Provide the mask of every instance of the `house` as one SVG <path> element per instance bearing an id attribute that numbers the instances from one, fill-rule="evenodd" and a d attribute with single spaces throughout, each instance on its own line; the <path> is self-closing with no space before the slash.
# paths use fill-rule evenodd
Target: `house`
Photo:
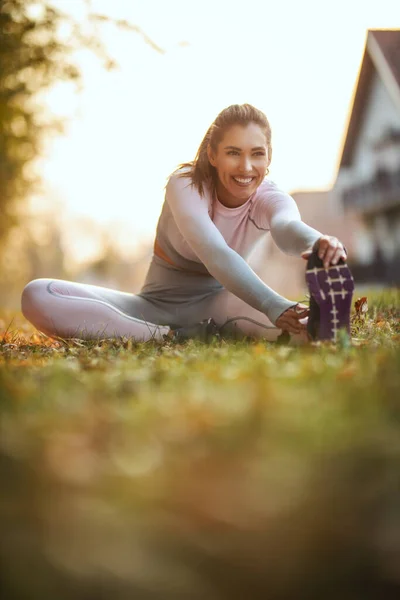
<path id="1" fill-rule="evenodd" d="M 349 253 L 349 262 L 357 284 L 368 284 L 375 283 L 390 285 L 400 285 L 400 29 L 394 30 L 369 30 L 358 76 L 343 142 L 336 180 L 331 190 L 292 192 L 304 221 L 322 232 L 337 236 L 345 245 Z M 266 283 L 284 295 L 295 298 L 305 291 L 304 266 L 301 259 L 283 255 L 272 241 L 268 239 L 262 262 L 255 260 L 252 265 L 254 269 Z"/>
<path id="2" fill-rule="evenodd" d="M 330 202 L 343 210 L 346 219 L 355 219 L 356 225 L 352 234 L 352 269 L 357 282 L 368 282 L 377 281 L 384 284 L 400 285 L 400 29 L 392 30 L 369 30 L 347 125 L 336 181 L 332 190 Z"/>

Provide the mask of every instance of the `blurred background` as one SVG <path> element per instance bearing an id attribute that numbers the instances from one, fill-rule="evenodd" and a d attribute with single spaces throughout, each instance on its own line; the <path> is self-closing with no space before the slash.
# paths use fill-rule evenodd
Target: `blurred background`
<path id="1" fill-rule="evenodd" d="M 348 248 L 358 284 L 396 285 L 400 282 L 400 16 L 397 0 L 319 2 L 315 0 L 275 2 L 263 0 L 204 2 L 148 0 L 144 1 L 104 0 L 0 0 L 0 294 L 2 307 L 19 308 L 20 293 L 27 282 L 36 277 L 71 279 L 133 292 L 139 290 L 151 258 L 154 233 L 163 200 L 163 189 L 168 175 L 181 162 L 193 159 L 204 133 L 219 111 L 231 103 L 249 102 L 266 112 L 273 130 L 273 157 L 270 178 L 295 197 L 305 221 L 324 232 L 339 236 Z M 252 265 L 262 278 L 284 295 L 297 294 L 303 287 L 303 261 L 284 256 L 269 239 L 252 259 Z"/>

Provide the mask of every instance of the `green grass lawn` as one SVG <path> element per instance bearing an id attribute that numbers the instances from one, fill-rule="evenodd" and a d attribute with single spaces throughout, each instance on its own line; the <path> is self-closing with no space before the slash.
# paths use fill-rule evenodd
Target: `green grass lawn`
<path id="1" fill-rule="evenodd" d="M 387 599 L 400 597 L 400 360 L 399 289 L 367 294 L 369 310 L 365 318 L 353 318 L 353 344 L 344 335 L 337 345 L 315 344 L 298 349 L 255 341 L 215 342 L 208 346 L 192 341 L 178 347 L 165 343 L 134 344 L 131 340 L 90 342 L 49 340 L 36 332 L 18 314 L 0 313 L 0 471 L 2 483 L 0 506 L 1 556 L 0 578 L 9 598 L 261 599 L 278 598 Z"/>

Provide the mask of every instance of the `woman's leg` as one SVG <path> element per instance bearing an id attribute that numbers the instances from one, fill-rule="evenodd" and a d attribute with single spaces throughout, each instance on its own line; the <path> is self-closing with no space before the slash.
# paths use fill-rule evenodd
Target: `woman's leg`
<path id="1" fill-rule="evenodd" d="M 169 332 L 170 328 L 153 323 L 149 317 L 154 316 L 155 320 L 160 322 L 160 315 L 148 300 L 131 294 L 91 285 L 52 279 L 37 279 L 32 281 L 24 288 L 21 301 L 21 306 L 24 316 L 39 330 L 51 337 L 90 339 L 112 338 L 122 336 L 134 338 L 139 341 L 147 341 L 151 339 L 163 339 L 163 335 Z"/>
<path id="2" fill-rule="evenodd" d="M 224 289 L 210 300 L 209 312 L 209 316 L 213 318 L 220 327 L 229 321 L 229 326 L 237 328 L 240 332 L 248 336 L 264 339 L 273 342 L 282 334 L 282 330 L 275 327 L 266 315 L 255 309 L 250 306 L 236 296 Z M 290 334 L 290 344 L 295 345 L 302 345 L 308 342 L 308 336 L 305 330 L 300 334 Z M 301 321 L 306 323 L 307 319 Z M 251 319 L 252 321 L 246 320 Z"/>

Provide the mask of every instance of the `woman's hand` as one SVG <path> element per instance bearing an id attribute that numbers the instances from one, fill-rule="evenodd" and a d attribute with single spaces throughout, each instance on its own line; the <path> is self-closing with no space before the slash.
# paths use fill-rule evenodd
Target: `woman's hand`
<path id="1" fill-rule="evenodd" d="M 309 315 L 309 308 L 302 304 L 297 304 L 297 305 L 288 309 L 282 313 L 276 321 L 276 327 L 283 330 L 288 332 L 294 334 L 300 333 L 306 329 L 306 325 L 299 322 Z"/>
<path id="2" fill-rule="evenodd" d="M 336 265 L 340 259 L 347 260 L 347 254 L 342 243 L 335 237 L 326 235 L 322 235 L 315 243 L 312 248 L 302 253 L 302 256 L 306 261 L 314 250 L 318 250 L 318 256 L 323 262 L 324 269 L 328 269 L 331 264 Z"/>

